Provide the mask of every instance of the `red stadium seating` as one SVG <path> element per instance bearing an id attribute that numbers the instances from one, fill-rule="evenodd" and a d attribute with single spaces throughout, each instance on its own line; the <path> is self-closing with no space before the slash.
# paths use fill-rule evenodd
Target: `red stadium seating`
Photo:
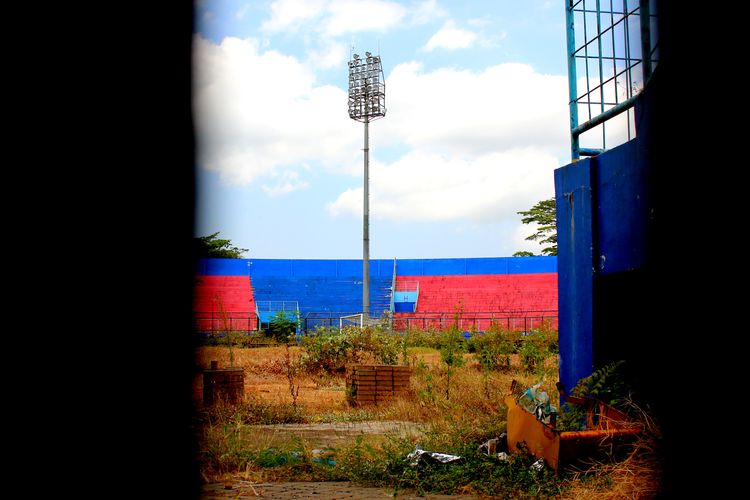
<path id="1" fill-rule="evenodd" d="M 416 311 L 412 313 L 396 313 L 395 318 L 404 321 L 410 317 L 423 319 L 417 323 L 409 323 L 417 327 L 444 327 L 455 313 L 461 312 L 462 323 L 467 328 L 472 325 L 478 329 L 486 329 L 490 323 L 490 318 L 495 318 L 499 324 L 514 330 L 531 329 L 540 325 L 542 317 L 554 316 L 554 327 L 557 322 L 557 273 L 538 273 L 532 274 L 453 275 L 443 276 L 397 276 L 397 283 L 403 281 L 419 281 L 419 293 Z"/>
<path id="2" fill-rule="evenodd" d="M 257 317 L 255 313 L 255 303 L 251 284 L 248 276 L 225 276 L 205 275 L 195 277 L 193 301 L 193 310 L 195 314 L 197 331 L 246 331 L 257 330 Z"/>

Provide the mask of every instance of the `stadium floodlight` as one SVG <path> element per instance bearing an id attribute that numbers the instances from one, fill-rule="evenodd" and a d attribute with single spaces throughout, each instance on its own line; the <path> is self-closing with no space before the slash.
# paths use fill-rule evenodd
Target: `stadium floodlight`
<path id="1" fill-rule="evenodd" d="M 366 52 L 366 58 L 362 60 L 358 54 L 353 54 L 352 60 L 348 62 L 349 68 L 349 94 L 348 101 L 349 117 L 355 120 L 366 123 L 385 116 L 386 111 L 385 104 L 385 86 L 380 56 L 372 56 L 370 52 Z"/>
<path id="2" fill-rule="evenodd" d="M 369 121 L 384 117 L 386 112 L 385 103 L 385 85 L 380 56 L 373 56 L 370 52 L 366 52 L 366 58 L 362 60 L 358 54 L 353 54 L 352 59 L 348 62 L 349 70 L 349 85 L 348 106 L 350 118 L 364 123 L 364 203 L 363 226 L 363 314 L 366 321 L 369 317 L 370 302 L 369 297 L 369 174 Z"/>

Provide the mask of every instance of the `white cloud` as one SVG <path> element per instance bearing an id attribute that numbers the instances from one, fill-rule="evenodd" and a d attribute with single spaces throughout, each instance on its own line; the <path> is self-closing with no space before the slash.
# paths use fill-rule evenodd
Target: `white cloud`
<path id="1" fill-rule="evenodd" d="M 546 75 L 535 72 L 532 67 L 524 64 L 508 63 L 489 67 L 479 72 L 443 68 L 424 73 L 420 64 L 412 62 L 397 65 L 388 76 L 386 83 L 386 117 L 378 123 L 378 138 L 385 143 L 400 143 L 439 152 L 461 155 L 477 155 L 517 148 L 531 147 L 556 154 L 567 150 L 569 138 L 568 134 L 567 79 L 561 75 Z"/>
<path id="2" fill-rule="evenodd" d="M 428 23 L 447 16 L 447 11 L 437 4 L 437 0 L 424 0 L 415 6 L 410 13 L 411 23 L 419 25 Z"/>
<path id="3" fill-rule="evenodd" d="M 424 74 L 419 63 L 405 63 L 395 67 L 386 81 L 386 102 L 388 113 L 372 132 L 378 142 L 372 152 L 375 159 L 380 148 L 408 146 L 408 152 L 389 164 L 371 161 L 371 197 L 373 217 L 396 220 L 449 220 L 468 219 L 479 222 L 518 222 L 517 211 L 527 209 L 539 200 L 548 198 L 554 194 L 553 171 L 569 153 L 567 83 L 565 76 L 543 75 L 524 64 L 502 64 L 477 72 L 442 68 Z M 362 188 L 356 187 L 343 192 L 327 207 L 331 215 L 362 214 Z"/>
<path id="4" fill-rule="evenodd" d="M 525 239 L 536 232 L 538 225 L 534 223 L 524 224 L 520 222 L 520 215 L 518 215 L 519 221 L 512 232 L 510 240 L 510 247 L 516 249 L 513 251 L 529 251 L 535 254 L 541 254 L 542 249 L 547 245 L 541 245 L 536 241 L 530 241 Z M 532 205 L 527 206 L 521 210 L 528 210 Z M 550 195 L 544 199 L 551 197 Z M 535 201 L 540 201 L 541 199 Z"/>
<path id="5" fill-rule="evenodd" d="M 482 28 L 487 26 L 493 22 L 489 19 L 487 18 L 483 18 L 479 17 L 481 18 L 473 18 L 469 19 L 465 22 L 471 26 L 474 26 L 480 28 Z"/>
<path id="6" fill-rule="evenodd" d="M 431 37 L 423 48 L 426 51 L 431 51 L 437 48 L 447 49 L 451 50 L 471 47 L 476 40 L 478 35 L 474 32 L 457 28 L 452 20 L 448 20 L 439 31 Z"/>
<path id="7" fill-rule="evenodd" d="M 262 187 L 263 191 L 272 196 L 276 196 L 288 194 L 294 191 L 307 188 L 309 184 L 305 181 L 300 179 L 298 173 L 293 171 L 286 171 L 280 174 L 275 174 L 272 176 L 277 178 L 276 184 L 272 186 L 264 185 Z"/>
<path id="8" fill-rule="evenodd" d="M 497 222 L 506 217 L 517 218 L 516 212 L 530 207 L 538 200 L 550 197 L 554 191 L 552 171 L 560 165 L 553 156 L 530 149 L 516 149 L 503 152 L 491 153 L 468 159 L 419 151 L 409 153 L 389 165 L 374 162 L 371 167 L 371 213 L 374 218 L 417 221 L 469 219 L 478 222 Z M 331 215 L 347 214 L 362 215 L 363 189 L 359 187 L 346 190 L 327 207 Z"/>
<path id="9" fill-rule="evenodd" d="M 271 18 L 262 23 L 261 28 L 267 31 L 280 31 L 294 29 L 301 23 L 311 18 L 317 17 L 326 6 L 327 0 L 276 0 L 270 4 L 271 14 Z"/>
<path id="10" fill-rule="evenodd" d="M 370 30 L 384 31 L 400 22 L 405 16 L 407 12 L 406 8 L 397 3 L 384 0 L 332 0 L 328 5 L 329 16 L 323 26 L 325 34 L 329 36 L 337 36 L 345 33 Z"/>
<path id="11" fill-rule="evenodd" d="M 196 126 L 197 160 L 202 167 L 220 173 L 225 183 L 246 184 L 263 175 L 305 162 L 315 161 L 314 167 L 336 168 L 349 162 L 353 151 L 358 151 L 361 132 L 349 119 L 346 108 L 347 94 L 343 89 L 329 85 L 315 86 L 314 74 L 295 58 L 272 51 L 261 52 L 257 39 L 226 38 L 218 45 L 197 35 L 194 39 L 194 92 L 193 101 Z"/>
<path id="12" fill-rule="evenodd" d="M 411 10 L 396 2 L 387 0 L 276 0 L 270 4 L 271 16 L 261 24 L 261 28 L 267 32 L 295 31 L 305 23 L 325 39 L 349 33 L 364 31 L 386 31 L 406 19 L 408 14 L 413 23 L 423 23 L 445 15 L 445 11 L 439 7 L 434 0 L 423 1 Z"/>
<path id="13" fill-rule="evenodd" d="M 609 64 L 609 68 L 605 67 L 605 84 L 599 89 L 599 77 L 591 75 L 588 81 L 588 87 L 591 91 L 591 98 L 592 104 L 578 104 L 578 121 L 580 125 L 603 112 L 600 103 L 603 97 L 605 102 L 611 103 L 616 101 L 621 102 L 627 99 L 625 75 L 622 75 L 616 79 L 607 81 L 612 75 L 613 68 Z M 635 135 L 633 115 L 632 110 L 605 121 L 606 141 L 606 148 L 610 149 L 626 142 Z M 602 140 L 602 124 L 587 131 L 580 136 L 580 147 L 599 149 L 603 147 Z M 584 95 L 587 91 L 587 78 L 583 76 L 577 79 L 577 93 L 581 101 L 588 101 Z M 636 82 L 633 92 L 637 92 L 639 82 Z M 605 110 L 609 109 L 612 105 L 605 105 Z M 630 129 L 628 132 L 628 121 L 630 121 Z"/>
<path id="14" fill-rule="evenodd" d="M 309 49 L 306 54 L 308 63 L 312 68 L 329 69 L 338 67 L 345 68 L 348 54 L 348 50 L 346 44 L 329 40 L 324 43 L 323 48 L 317 49 Z"/>

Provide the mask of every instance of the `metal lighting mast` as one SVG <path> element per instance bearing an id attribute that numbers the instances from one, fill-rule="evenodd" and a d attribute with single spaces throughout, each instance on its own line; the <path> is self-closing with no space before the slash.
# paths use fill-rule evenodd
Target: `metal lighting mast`
<path id="1" fill-rule="evenodd" d="M 353 54 L 352 59 L 348 62 L 349 70 L 349 87 L 348 108 L 350 118 L 364 123 L 364 203 L 363 226 L 363 312 L 364 319 L 369 319 L 370 300 L 369 293 L 370 283 L 369 260 L 369 122 L 378 118 L 384 117 L 386 112 L 385 103 L 385 86 L 380 56 L 372 56 L 370 52 L 366 52 L 366 58 L 362 60 L 358 54 Z"/>

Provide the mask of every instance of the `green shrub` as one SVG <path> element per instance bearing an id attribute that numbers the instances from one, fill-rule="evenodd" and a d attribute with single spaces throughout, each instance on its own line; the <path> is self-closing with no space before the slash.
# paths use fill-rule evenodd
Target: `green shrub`
<path id="1" fill-rule="evenodd" d="M 613 407 L 618 407 L 622 410 L 628 410 L 624 404 L 629 398 L 630 392 L 622 371 L 624 360 L 610 363 L 599 369 L 595 370 L 590 376 L 580 379 L 574 387 L 569 391 L 569 395 L 581 397 L 586 396 L 596 398 Z M 558 421 L 558 429 L 563 430 L 580 430 L 585 420 L 585 410 L 582 406 L 566 402 L 562 406 Z"/>
<path id="2" fill-rule="evenodd" d="M 438 349 L 443 345 L 443 337 L 444 331 L 438 330 L 427 330 L 411 329 L 403 334 L 406 343 L 408 347 L 426 347 Z"/>
<path id="3" fill-rule="evenodd" d="M 446 399 L 450 400 L 450 382 L 455 368 L 462 366 L 464 363 L 463 353 L 465 352 L 466 348 L 462 334 L 457 328 L 453 327 L 445 331 L 443 337 L 445 342 L 440 349 L 441 359 L 447 368 L 446 377 Z"/>
<path id="4" fill-rule="evenodd" d="M 468 342 L 469 351 L 473 351 L 482 368 L 484 371 L 501 370 L 506 371 L 510 369 L 511 364 L 510 359 L 510 355 L 516 351 L 515 336 L 510 332 L 499 330 L 489 331 L 483 335 L 475 335 L 470 338 Z"/>
<path id="5" fill-rule="evenodd" d="M 344 370 L 347 364 L 370 363 L 397 364 L 399 354 L 402 350 L 402 338 L 386 331 L 379 327 L 369 327 L 361 328 L 352 326 L 341 329 L 331 328 L 320 328 L 314 333 L 302 337 L 303 354 L 301 362 L 307 372 L 339 372 Z"/>
<path id="6" fill-rule="evenodd" d="M 544 363 L 545 359 L 558 353 L 558 337 L 557 332 L 547 328 L 542 328 L 532 331 L 527 335 L 522 337 L 519 342 L 518 353 L 520 356 L 522 366 L 527 373 L 534 373 L 540 371 L 544 371 Z"/>
<path id="7" fill-rule="evenodd" d="M 360 437 L 352 447 L 340 451 L 336 457 L 336 467 L 340 477 L 356 482 L 398 490 L 409 488 L 424 496 L 430 493 L 455 494 L 467 491 L 495 498 L 537 498 L 552 497 L 561 493 L 563 482 L 549 469 L 537 471 L 530 467 L 534 460 L 524 455 L 510 455 L 508 462 L 502 462 L 479 451 L 479 446 L 488 436 L 484 436 L 480 439 L 468 439 L 464 430 L 459 422 L 450 434 L 438 433 L 428 433 L 420 444 L 424 450 L 459 455 L 461 460 L 445 464 L 421 460 L 415 466 L 405 457 L 414 450 L 414 443 L 407 437 L 389 436 L 386 442 L 375 445 Z"/>
<path id="8" fill-rule="evenodd" d="M 528 373 L 533 373 L 537 371 L 537 369 L 543 367 L 544 361 L 548 354 L 548 352 L 542 348 L 539 344 L 532 339 L 528 339 L 522 343 L 519 353 L 522 367 Z"/>
<path id="9" fill-rule="evenodd" d="M 269 323 L 268 335 L 280 343 L 287 343 L 291 336 L 295 334 L 299 326 L 298 314 L 294 312 L 278 311 L 271 319 Z"/>

